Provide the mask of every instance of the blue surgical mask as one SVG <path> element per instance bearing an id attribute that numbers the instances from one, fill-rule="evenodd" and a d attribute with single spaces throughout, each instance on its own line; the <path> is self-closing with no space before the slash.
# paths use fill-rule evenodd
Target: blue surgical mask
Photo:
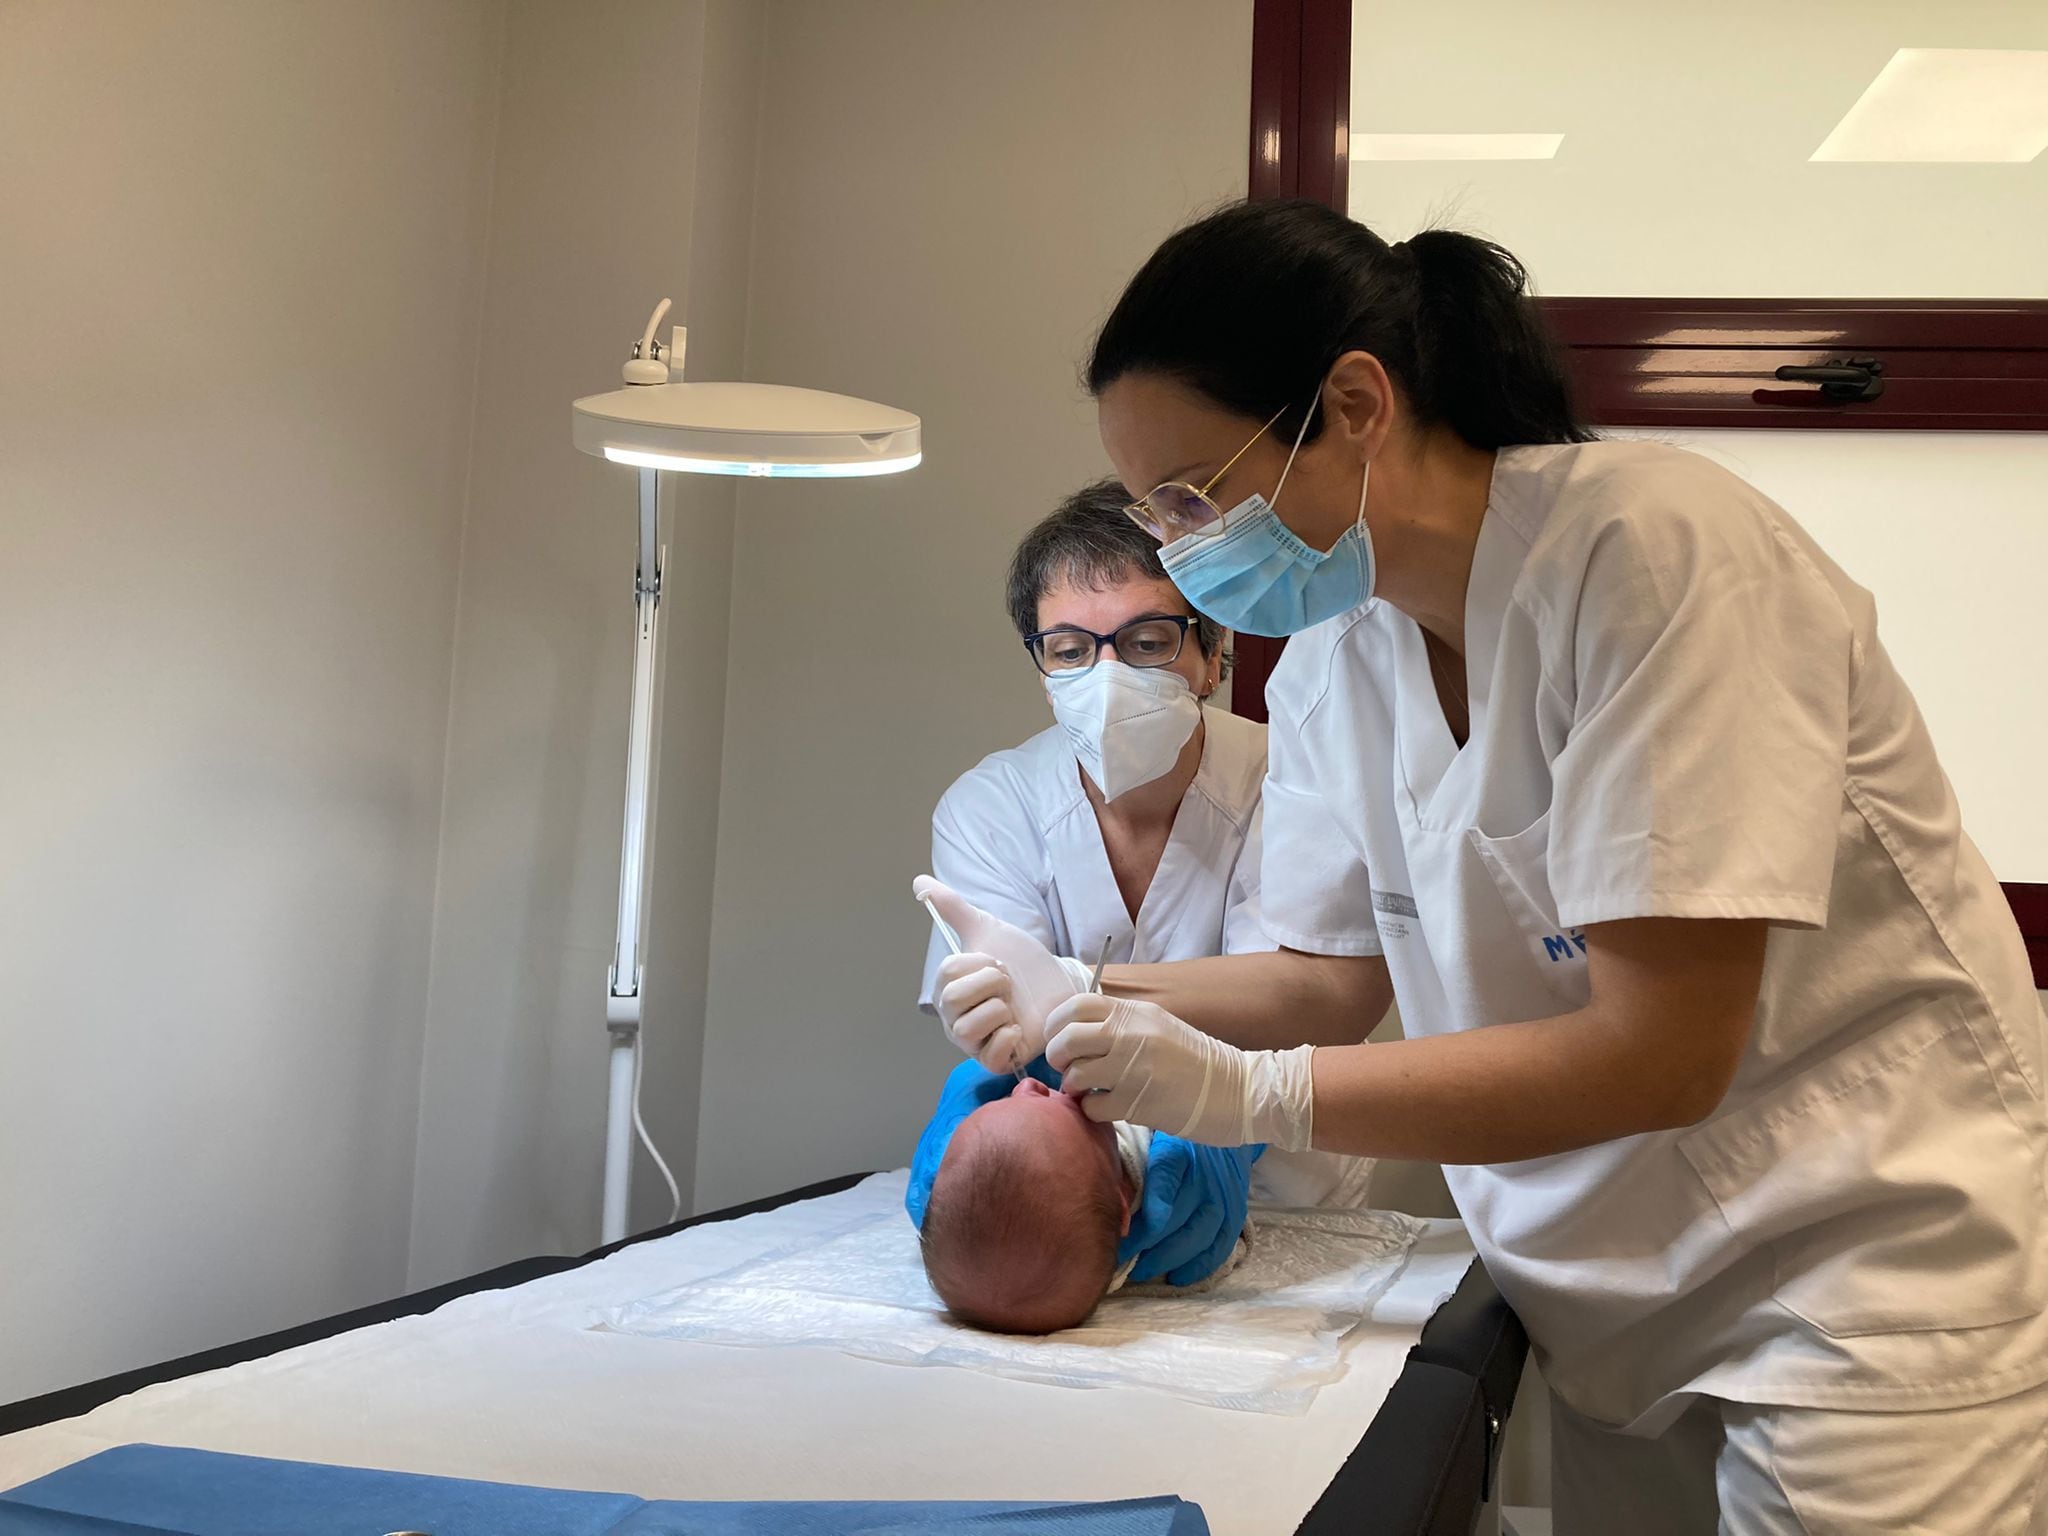
<path id="1" fill-rule="evenodd" d="M 1198 611 L 1235 632 L 1272 637 L 1289 636 L 1364 604 L 1373 596 L 1375 568 L 1370 535 L 1364 518 L 1370 463 L 1362 476 L 1358 517 L 1326 553 L 1311 548 L 1279 519 L 1272 504 L 1255 492 L 1229 511 L 1221 534 L 1188 534 L 1160 548 L 1160 558 L 1169 578 Z M 1307 417 L 1274 492 L 1277 500 L 1307 429 Z"/>

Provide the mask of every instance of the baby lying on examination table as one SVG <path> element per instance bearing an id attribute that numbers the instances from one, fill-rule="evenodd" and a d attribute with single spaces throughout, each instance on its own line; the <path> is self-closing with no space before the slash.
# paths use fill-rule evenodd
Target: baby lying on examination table
<path id="1" fill-rule="evenodd" d="M 955 1319 L 972 1326 L 1006 1333 L 1043 1334 L 1078 1325 L 1128 1276 L 1131 1265 L 1118 1265 L 1118 1249 L 1143 1190 L 1151 1132 L 1143 1127 L 1090 1121 L 1078 1100 L 1027 1077 L 1009 1095 L 984 1104 L 957 1125 L 940 1165 L 922 1218 L 921 1249 L 928 1280 Z"/>

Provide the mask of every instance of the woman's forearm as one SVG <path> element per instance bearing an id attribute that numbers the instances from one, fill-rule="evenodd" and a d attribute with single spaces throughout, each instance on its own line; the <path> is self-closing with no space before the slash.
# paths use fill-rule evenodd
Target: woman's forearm
<path id="1" fill-rule="evenodd" d="M 1110 966 L 1104 974 L 1103 990 L 1110 995 L 1155 1003 L 1211 1035 L 1247 1050 L 1283 1049 L 1304 1045 L 1352 1045 L 1363 1041 L 1381 1021 L 1392 1002 L 1392 986 L 1382 957 L 1333 957 L 1281 950 L 1167 963 Z"/>
<path id="2" fill-rule="evenodd" d="M 1614 1139 L 1688 1125 L 1713 1112 L 1732 1081 L 1748 1039 L 1761 977 L 1766 927 L 1758 922 L 1651 919 L 1591 927 L 1592 998 L 1586 1007 L 1552 1018 L 1494 1025 L 1440 1036 L 1317 1050 L 1313 1058 L 1313 1146 L 1336 1152 L 1457 1164 L 1505 1163 L 1565 1152 Z"/>
<path id="3" fill-rule="evenodd" d="M 1675 1105 L 1659 1102 L 1602 1047 L 1599 1028 L 1582 1013 L 1437 1037 L 1318 1049 L 1311 1061 L 1314 1081 L 1313 1145 L 1318 1149 L 1356 1155 L 1455 1164 L 1503 1163 L 1559 1153 L 1685 1122 Z"/>

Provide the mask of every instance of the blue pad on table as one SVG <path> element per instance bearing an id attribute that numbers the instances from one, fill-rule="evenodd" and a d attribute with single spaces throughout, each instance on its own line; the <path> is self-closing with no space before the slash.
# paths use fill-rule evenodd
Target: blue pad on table
<path id="1" fill-rule="evenodd" d="M 1200 1507 L 1171 1496 L 1092 1504 L 970 1501 L 828 1502 L 647 1501 L 629 1494 L 584 1492 L 419 1475 L 147 1445 L 129 1445 L 105 1451 L 0 1495 L 0 1531 L 7 1536 L 277 1536 L 355 1536 L 404 1530 L 443 1536 L 749 1536 L 770 1532 L 801 1536 L 859 1532 L 866 1536 L 939 1536 L 949 1532 L 1018 1536 L 1208 1536 Z"/>

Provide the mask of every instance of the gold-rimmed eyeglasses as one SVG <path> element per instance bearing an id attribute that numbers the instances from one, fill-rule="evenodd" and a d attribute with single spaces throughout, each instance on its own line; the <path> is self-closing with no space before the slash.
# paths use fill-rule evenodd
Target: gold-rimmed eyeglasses
<path id="1" fill-rule="evenodd" d="M 1191 535 L 1221 534 L 1226 523 L 1226 514 L 1210 494 L 1238 461 L 1277 423 L 1284 411 L 1284 406 L 1248 440 L 1201 488 L 1182 481 L 1167 481 L 1125 508 L 1126 515 L 1163 544 Z"/>

